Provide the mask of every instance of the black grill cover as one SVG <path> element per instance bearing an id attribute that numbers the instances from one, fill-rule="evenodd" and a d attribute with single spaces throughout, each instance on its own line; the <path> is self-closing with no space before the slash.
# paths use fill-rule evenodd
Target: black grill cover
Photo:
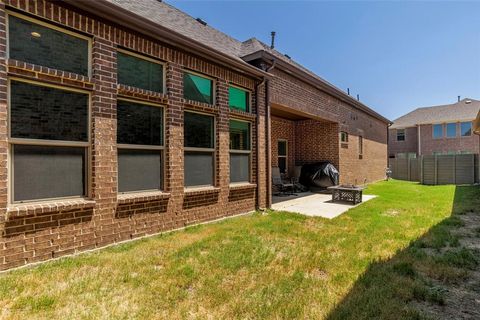
<path id="1" fill-rule="evenodd" d="M 329 162 L 317 162 L 319 163 L 307 164 L 302 166 L 301 173 L 299 180 L 300 183 L 308 187 L 316 187 L 325 188 L 339 184 L 339 173 L 335 166 Z"/>

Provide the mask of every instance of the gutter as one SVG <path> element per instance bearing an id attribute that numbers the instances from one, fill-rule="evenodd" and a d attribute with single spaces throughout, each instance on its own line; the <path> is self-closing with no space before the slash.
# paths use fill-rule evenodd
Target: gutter
<path id="1" fill-rule="evenodd" d="M 257 68 L 238 58 L 233 57 L 174 31 L 164 27 L 152 21 L 105 0 L 62 0 L 63 2 L 124 27 L 127 27 L 139 33 L 144 34 L 168 44 L 215 62 L 241 73 L 253 75 L 259 78 L 268 77 L 267 73 Z"/>

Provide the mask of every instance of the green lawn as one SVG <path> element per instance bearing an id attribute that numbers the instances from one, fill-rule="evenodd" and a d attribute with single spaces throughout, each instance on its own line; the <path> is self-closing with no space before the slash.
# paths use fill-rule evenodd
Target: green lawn
<path id="1" fill-rule="evenodd" d="M 90 253 L 0 275 L 0 319 L 62 318 L 169 319 L 266 319 L 304 318 L 311 319 L 377 319 L 422 318 L 425 313 L 449 302 L 448 291 L 442 290 L 442 286 L 468 279 L 470 272 L 480 263 L 475 251 L 464 246 L 461 237 L 452 230 L 463 226 L 462 217 L 466 214 L 476 214 L 474 208 L 480 208 L 480 187 L 437 186 L 433 187 L 397 181 L 372 184 L 366 191 L 379 196 L 333 220 L 307 217 L 289 213 L 273 212 L 244 216 L 133 242 Z"/>

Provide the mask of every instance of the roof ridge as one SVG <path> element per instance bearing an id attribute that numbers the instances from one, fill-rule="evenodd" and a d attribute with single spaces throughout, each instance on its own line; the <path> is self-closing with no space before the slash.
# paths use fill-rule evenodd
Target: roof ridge
<path id="1" fill-rule="evenodd" d="M 243 42 L 231 36 L 212 26 L 206 21 L 202 19 L 206 24 L 205 25 L 197 21 L 199 20 L 196 19 L 201 19 L 200 17 L 195 17 L 186 12 L 181 10 L 170 4 L 164 0 L 156 0 L 159 2 L 165 5 L 183 15 L 188 17 L 197 22 L 202 26 L 206 28 L 208 28 L 221 34 L 239 43 L 240 44 Z"/>

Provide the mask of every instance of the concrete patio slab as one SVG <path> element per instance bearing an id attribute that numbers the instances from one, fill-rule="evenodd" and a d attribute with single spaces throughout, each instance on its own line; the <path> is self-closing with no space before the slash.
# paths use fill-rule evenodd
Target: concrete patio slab
<path id="1" fill-rule="evenodd" d="M 307 192 L 305 193 L 298 193 L 297 196 L 274 196 L 273 199 L 272 209 L 279 211 L 285 211 L 303 214 L 309 216 L 317 216 L 332 219 L 353 208 L 362 204 L 363 203 L 376 197 L 375 195 L 363 195 L 363 202 L 354 206 L 351 202 L 338 202 L 332 203 L 330 194 L 324 194 Z"/>

